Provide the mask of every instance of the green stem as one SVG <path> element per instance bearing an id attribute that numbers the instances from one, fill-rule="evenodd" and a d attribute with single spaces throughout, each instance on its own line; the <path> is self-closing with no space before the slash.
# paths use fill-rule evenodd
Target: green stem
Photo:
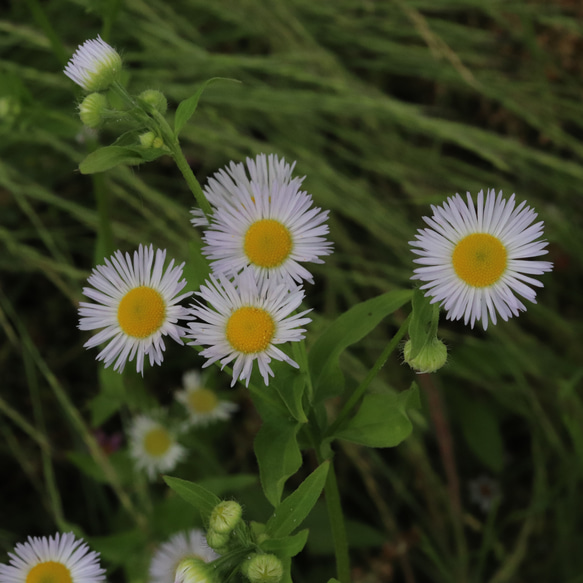
<path id="1" fill-rule="evenodd" d="M 336 419 L 325 434 L 331 437 L 342 425 L 354 406 L 358 403 L 372 381 L 384 365 L 386 361 L 403 337 L 407 330 L 411 314 L 409 314 L 395 335 L 387 345 L 363 381 L 350 397 L 343 407 Z"/>

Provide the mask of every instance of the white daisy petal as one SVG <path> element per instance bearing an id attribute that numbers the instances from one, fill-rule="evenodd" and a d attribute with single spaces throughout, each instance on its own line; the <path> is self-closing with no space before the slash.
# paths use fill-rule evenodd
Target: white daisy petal
<path id="1" fill-rule="evenodd" d="M 312 320 L 306 316 L 310 309 L 292 316 L 288 315 L 299 306 L 304 296 L 303 288 L 295 286 L 289 287 L 279 279 L 258 277 L 251 269 L 246 269 L 231 282 L 226 276 L 211 276 L 196 294 L 209 305 L 201 303 L 190 306 L 195 321 L 188 323 L 189 330 L 188 337 L 193 340 L 188 344 L 207 346 L 200 354 L 207 359 L 204 367 L 218 361 L 224 366 L 234 361 L 232 387 L 238 379 L 248 384 L 255 360 L 266 385 L 273 374 L 269 365 L 272 358 L 285 362 L 297 367 L 296 363 L 273 345 L 304 339 L 305 329 L 299 328 Z"/>
<path id="2" fill-rule="evenodd" d="M 536 294 L 531 286 L 542 287 L 542 283 L 530 276 L 552 271 L 552 263 L 545 261 L 533 261 L 529 259 L 546 254 L 546 241 L 537 240 L 543 233 L 543 222 L 532 224 L 538 216 L 524 201 L 516 207 L 514 194 L 506 201 L 500 193 L 490 190 L 485 198 L 481 190 L 475 206 L 471 195 L 467 192 L 467 204 L 458 194 L 449 198 L 440 208 L 432 205 L 433 217 L 422 217 L 429 228 L 419 229 L 414 240 L 410 242 L 412 252 L 419 256 L 412 261 L 419 265 L 411 278 L 426 282 L 420 287 L 435 302 L 440 302 L 447 312 L 447 318 L 454 320 L 462 319 L 473 328 L 475 321 L 480 321 L 486 330 L 490 319 L 496 325 L 497 313 L 504 321 L 526 309 L 515 293 L 536 304 Z"/>
<path id="3" fill-rule="evenodd" d="M 30 537 L 23 543 L 16 544 L 13 552 L 8 554 L 10 560 L 8 565 L 0 564 L 0 583 L 97 583 L 105 579 L 105 571 L 99 564 L 99 553 L 90 550 L 86 543 L 80 539 L 76 539 L 73 533 L 58 533 L 53 537 Z"/>
<path id="4" fill-rule="evenodd" d="M 122 372 L 127 361 L 132 361 L 136 355 L 136 370 L 143 374 L 144 356 L 148 356 L 151 364 L 160 364 L 163 358 L 162 353 L 165 348 L 163 337 L 167 335 L 180 344 L 187 328 L 176 324 L 180 320 L 189 320 L 188 309 L 178 303 L 192 293 L 179 294 L 186 284 L 186 280 L 181 278 L 184 264 L 175 267 L 172 260 L 164 272 L 163 268 L 166 252 L 162 251 L 140 245 L 133 257 L 118 250 L 111 258 L 105 260 L 105 265 L 96 267 L 88 279 L 88 283 L 94 288 L 83 288 L 83 294 L 99 303 L 80 302 L 79 315 L 79 329 L 84 330 L 104 329 L 84 344 L 88 349 L 109 340 L 96 359 L 104 361 L 106 368 L 115 361 L 114 370 Z"/>

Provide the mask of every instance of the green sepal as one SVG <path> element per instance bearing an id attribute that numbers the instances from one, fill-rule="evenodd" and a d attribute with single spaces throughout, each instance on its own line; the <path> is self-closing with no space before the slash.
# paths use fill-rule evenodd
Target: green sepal
<path id="1" fill-rule="evenodd" d="M 336 433 L 335 437 L 369 447 L 393 447 L 397 445 L 410 435 L 413 427 L 408 415 L 408 410 L 414 408 L 420 408 L 420 398 L 417 386 L 414 382 L 408 390 L 398 393 L 388 392 L 368 394 L 364 397 L 361 406 L 353 418 L 348 421 L 344 428 Z"/>
<path id="2" fill-rule="evenodd" d="M 330 461 L 325 461 L 304 480 L 300 486 L 276 507 L 271 517 L 266 524 L 266 533 L 273 538 L 280 538 L 288 536 L 297 528 L 298 528 L 316 503 L 324 487 L 330 464 Z"/>
<path id="3" fill-rule="evenodd" d="M 199 485 L 189 481 L 169 476 L 163 476 L 164 482 L 182 498 L 196 508 L 199 512 L 204 522 L 207 523 L 213 510 L 221 501 L 216 495 Z"/>
<path id="4" fill-rule="evenodd" d="M 421 290 L 417 288 L 413 291 L 412 306 L 412 313 L 408 331 L 411 342 L 411 351 L 409 357 L 410 360 L 415 359 L 426 345 L 436 337 L 439 317 L 439 307 L 437 303 L 431 304 L 430 299 L 425 296 Z"/>
<path id="5" fill-rule="evenodd" d="M 279 557 L 291 557 L 295 556 L 302 551 L 307 541 L 309 533 L 309 529 L 305 529 L 293 535 L 280 538 L 269 538 L 259 544 L 259 546 L 263 552 L 276 554 Z"/>

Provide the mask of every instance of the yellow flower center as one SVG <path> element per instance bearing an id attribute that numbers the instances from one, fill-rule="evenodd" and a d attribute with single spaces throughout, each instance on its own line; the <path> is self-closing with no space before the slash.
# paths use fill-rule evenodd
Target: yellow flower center
<path id="1" fill-rule="evenodd" d="M 245 354 L 252 354 L 264 351 L 269 345 L 275 333 L 275 324 L 271 316 L 266 310 L 255 307 L 242 307 L 233 312 L 228 321 L 226 327 L 226 337 L 231 346 L 236 350 Z"/>
<path id="2" fill-rule="evenodd" d="M 26 577 L 25 583 L 72 583 L 72 578 L 69 570 L 66 566 L 59 562 L 47 561 L 35 565 L 28 573 Z"/>
<path id="3" fill-rule="evenodd" d="M 164 455 L 172 445 L 172 440 L 167 430 L 161 427 L 157 427 L 149 431 L 144 438 L 144 448 L 148 454 L 154 457 L 160 457 Z"/>
<path id="4" fill-rule="evenodd" d="M 208 413 L 214 410 L 218 404 L 218 399 L 215 393 L 209 389 L 201 388 L 194 391 L 188 391 L 187 398 L 188 407 L 192 412 L 199 413 Z"/>
<path id="5" fill-rule="evenodd" d="M 280 265 L 286 260 L 290 253 L 292 248 L 292 239 L 289 231 L 283 224 L 276 220 L 272 219 L 263 219 L 257 221 L 250 226 L 245 235 L 244 242 L 244 251 L 251 263 L 260 267 L 272 268 Z"/>
<path id="6" fill-rule="evenodd" d="M 467 236 L 458 243 L 453 251 L 452 260 L 455 272 L 467 284 L 474 287 L 487 287 L 498 281 L 505 271 L 507 263 L 507 250 L 498 238 L 487 233 L 476 233 Z"/>
<path id="7" fill-rule="evenodd" d="M 141 286 L 132 289 L 123 297 L 119 305 L 117 314 L 118 322 L 123 331 L 129 336 L 137 338 L 146 338 L 158 330 L 164 322 L 166 311 L 165 303 L 160 293 L 155 289 L 145 286 Z"/>

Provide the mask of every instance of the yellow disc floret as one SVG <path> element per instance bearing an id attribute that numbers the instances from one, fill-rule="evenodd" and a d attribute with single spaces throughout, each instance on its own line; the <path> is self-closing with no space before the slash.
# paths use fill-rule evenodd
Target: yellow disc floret
<path id="1" fill-rule="evenodd" d="M 35 565 L 28 573 L 26 577 L 25 583 L 72 583 L 72 578 L 69 570 L 63 563 L 52 561 L 47 561 Z"/>
<path id="2" fill-rule="evenodd" d="M 252 224 L 246 232 L 244 240 L 244 251 L 251 263 L 259 267 L 272 268 L 281 265 L 288 257 L 292 249 L 292 239 L 289 231 L 283 224 L 276 220 L 272 219 L 261 219 Z"/>
<path id="3" fill-rule="evenodd" d="M 482 288 L 492 285 L 498 281 L 505 271 L 507 266 L 507 252 L 505 247 L 497 237 L 487 233 L 475 233 L 467 236 L 458 242 L 453 252 L 452 259 L 454 269 L 457 275 L 470 286 Z"/>
<path id="4" fill-rule="evenodd" d="M 159 457 L 164 455 L 168 450 L 172 444 L 172 440 L 167 430 L 162 427 L 156 427 L 147 433 L 144 438 L 144 448 L 148 454 L 154 457 Z"/>
<path id="5" fill-rule="evenodd" d="M 146 286 L 141 286 L 132 289 L 123 297 L 119 305 L 117 314 L 118 322 L 123 331 L 129 336 L 137 338 L 146 338 L 158 330 L 163 324 L 165 317 L 165 303 L 160 293 L 156 290 Z"/>
<path id="6" fill-rule="evenodd" d="M 218 399 L 215 393 L 209 389 L 201 388 L 194 391 L 189 391 L 187 399 L 189 409 L 196 413 L 208 413 L 214 410 L 218 404 Z"/>
<path id="7" fill-rule="evenodd" d="M 255 307 L 242 307 L 233 312 L 228 321 L 226 327 L 226 336 L 228 341 L 233 348 L 238 351 L 245 354 L 253 354 L 262 352 L 267 349 L 275 333 L 275 325 L 272 317 L 266 310 Z"/>

